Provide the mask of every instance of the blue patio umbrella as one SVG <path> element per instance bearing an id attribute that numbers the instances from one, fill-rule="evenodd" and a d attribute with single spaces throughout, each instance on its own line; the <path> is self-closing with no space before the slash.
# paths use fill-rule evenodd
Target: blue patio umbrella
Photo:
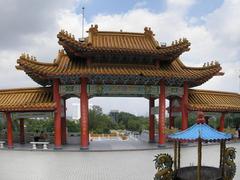
<path id="1" fill-rule="evenodd" d="M 205 123 L 197 123 L 187 129 L 186 130 L 175 133 L 168 136 L 169 139 L 180 141 L 197 141 L 199 138 L 204 141 L 215 141 L 228 140 L 232 139 L 232 135 L 227 133 L 221 132 L 216 130 Z"/>
<path id="2" fill-rule="evenodd" d="M 197 123 L 185 130 L 172 134 L 168 135 L 168 138 L 177 142 L 178 142 L 178 169 L 180 166 L 180 142 L 194 141 L 198 141 L 198 160 L 197 175 L 197 179 L 200 180 L 201 178 L 201 169 L 202 149 L 202 141 L 209 142 L 221 141 L 221 147 L 220 164 L 221 166 L 222 161 L 223 153 L 225 146 L 225 141 L 233 138 L 231 134 L 226 133 L 218 131 L 206 124 L 205 121 L 203 112 L 198 112 L 198 114 Z M 174 165 L 176 170 L 177 164 L 176 165 L 177 158 L 177 150 L 176 143 L 175 144 L 175 151 L 174 153 L 175 161 Z"/>

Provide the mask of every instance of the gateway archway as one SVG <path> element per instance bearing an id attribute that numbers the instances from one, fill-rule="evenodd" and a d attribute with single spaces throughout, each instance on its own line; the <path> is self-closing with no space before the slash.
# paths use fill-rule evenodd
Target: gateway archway
<path id="1" fill-rule="evenodd" d="M 36 88 L 32 88 L 5 90 L 0 90 L 0 111 L 4 113 L 7 118 L 8 144 L 9 148 L 13 147 L 12 140 L 12 127 L 11 114 L 15 112 L 54 112 L 54 139 L 55 149 L 60 148 L 64 143 L 65 131 L 63 103 L 62 99 L 68 95 L 73 94 L 81 98 L 81 102 L 80 110 L 81 116 L 81 138 L 80 145 L 82 149 L 87 149 L 89 144 L 88 133 L 88 122 L 89 98 L 97 96 L 134 96 L 149 98 L 149 108 L 153 107 L 153 99 L 158 99 L 159 103 L 158 111 L 159 113 L 159 137 L 158 146 L 165 144 L 165 136 L 164 132 L 166 115 L 165 114 L 166 105 L 165 99 L 171 96 L 177 95 L 180 99 L 180 108 L 182 119 L 182 130 L 188 128 L 188 111 L 195 111 L 199 110 L 206 111 L 222 112 L 223 114 L 227 112 L 240 112 L 240 95 L 236 93 L 217 92 L 191 89 L 204 83 L 214 76 L 223 75 L 220 64 L 217 62 L 206 63 L 203 67 L 186 67 L 178 57 L 183 53 L 190 50 L 190 42 L 185 38 L 175 41 L 170 45 L 160 45 L 154 38 L 154 34 L 150 28 L 144 28 L 144 33 L 113 32 L 99 31 L 97 25 L 89 27 L 88 36 L 89 37 L 79 40 L 69 33 L 62 30 L 57 36 L 59 40 L 58 43 L 63 46 L 64 50 L 60 50 L 56 59 L 51 63 L 38 62 L 35 58 L 23 53 L 17 61 L 17 69 L 22 70 L 36 82 L 44 87 Z M 224 128 L 224 114 L 221 121 L 221 128 Z M 151 114 L 149 121 L 152 127 L 152 118 Z M 150 128 L 151 138 L 154 132 Z"/>

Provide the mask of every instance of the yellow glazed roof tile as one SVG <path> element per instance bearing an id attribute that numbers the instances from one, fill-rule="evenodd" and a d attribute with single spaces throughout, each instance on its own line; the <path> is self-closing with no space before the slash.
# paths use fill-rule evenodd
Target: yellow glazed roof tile
<path id="1" fill-rule="evenodd" d="M 0 90 L 0 111 L 51 111 L 55 109 L 55 104 L 53 101 L 53 97 L 51 88 L 21 88 L 23 89 L 18 89 Z"/>
<path id="2" fill-rule="evenodd" d="M 71 61 L 67 55 L 63 53 L 60 53 L 59 57 L 53 64 L 47 63 L 43 63 L 31 60 L 25 56 L 20 57 L 17 62 L 18 64 L 17 69 L 23 70 L 31 77 L 35 80 L 43 80 L 43 81 L 47 78 L 54 76 L 60 76 L 77 75 L 81 76 L 98 75 L 131 75 L 136 76 L 140 74 L 146 77 L 158 77 L 167 79 L 170 78 L 181 78 L 189 80 L 195 81 L 200 84 L 208 80 L 213 76 L 218 74 L 222 67 L 217 63 L 211 65 L 207 67 L 195 68 L 185 66 L 179 59 L 175 59 L 173 62 L 169 63 L 162 64 L 158 67 L 151 65 L 139 65 L 117 64 L 93 64 L 88 66 L 84 65 L 79 61 Z"/>
<path id="3" fill-rule="evenodd" d="M 240 112 L 240 94 L 236 93 L 232 93 L 226 92 L 217 91 L 201 90 L 189 89 L 189 93 L 188 108 L 191 110 L 197 110 L 213 112 Z"/>
<path id="4" fill-rule="evenodd" d="M 141 54 L 154 55 L 160 59 L 165 60 L 170 57 L 177 57 L 186 51 L 189 51 L 190 42 L 184 38 L 177 41 L 173 41 L 172 45 L 168 46 L 160 46 L 158 42 L 154 39 L 154 35 L 151 28 L 144 28 L 144 33 L 121 32 L 98 31 L 98 27 L 96 24 L 95 26 L 91 26 L 88 32 L 88 37 L 80 41 L 76 40 L 75 37 L 66 31 L 62 30 L 57 36 L 59 40 L 59 44 L 63 46 L 65 50 L 69 49 L 72 51 L 79 52 L 83 55 L 90 52 L 95 53 L 108 52 L 120 54 L 125 53 Z"/>

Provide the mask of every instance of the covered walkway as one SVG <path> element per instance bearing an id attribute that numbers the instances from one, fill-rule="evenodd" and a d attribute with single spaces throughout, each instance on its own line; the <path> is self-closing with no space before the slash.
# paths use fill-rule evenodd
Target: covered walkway
<path id="1" fill-rule="evenodd" d="M 53 93 L 51 88 L 26 88 L 22 89 L 2 90 L 0 92 L 0 111 L 2 111 L 7 123 L 7 146 L 12 149 L 14 142 L 13 138 L 12 121 L 13 114 L 17 112 L 21 114 L 27 112 L 32 113 L 49 112 L 54 114 L 55 110 L 55 103 L 53 97 Z M 224 118 L 226 113 L 231 112 L 240 112 L 240 94 L 234 93 L 213 91 L 199 90 L 189 89 L 188 106 L 188 111 L 197 111 L 199 110 L 207 112 L 218 112 L 222 113 L 219 126 L 222 132 L 224 128 Z M 20 131 L 19 138 L 20 143 L 23 144 L 25 143 L 24 118 L 19 118 Z M 105 143 L 106 149 L 117 149 L 121 148 L 117 142 L 116 147 L 111 147 L 114 142 L 110 145 L 104 142 L 100 145 L 96 142 L 91 146 L 92 142 L 90 142 L 89 148 L 94 147 L 99 147 L 99 149 L 105 149 L 100 146 Z M 64 129 L 66 128 L 65 117 L 62 117 L 61 130 L 62 132 L 59 134 L 63 140 L 67 138 Z M 126 143 L 121 143 L 124 148 L 128 147 L 132 148 L 132 146 L 138 149 L 138 147 L 144 148 L 138 143 L 135 145 L 130 144 Z M 153 136 L 152 132 L 150 138 L 157 140 Z M 149 145 L 145 148 L 152 148 L 152 145 Z M 136 143 L 133 140 L 132 142 L 134 144 Z M 79 139 L 77 139 L 78 143 L 79 144 Z M 152 118 L 152 116 L 149 117 Z"/>

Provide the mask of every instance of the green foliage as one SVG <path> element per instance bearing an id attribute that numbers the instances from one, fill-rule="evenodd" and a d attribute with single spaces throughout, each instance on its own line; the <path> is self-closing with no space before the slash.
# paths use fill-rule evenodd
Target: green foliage
<path id="1" fill-rule="evenodd" d="M 26 119 L 25 121 L 26 131 L 29 132 L 35 132 L 37 129 L 38 131 L 53 132 L 54 130 L 54 120 L 52 119 L 43 119 L 39 120 L 35 119 Z M 18 129 L 20 127 L 18 126 L 14 126 Z"/>
<path id="2" fill-rule="evenodd" d="M 126 129 L 126 130 L 142 132 L 142 130 L 147 129 L 148 129 L 148 118 L 141 116 L 136 116 L 132 114 L 124 112 L 119 112 L 121 113 L 118 113 L 116 117 L 117 117 L 116 123 L 118 124 L 120 130 L 121 129 Z"/>
<path id="3" fill-rule="evenodd" d="M 67 124 L 68 132 L 74 132 L 79 133 L 80 131 L 80 125 L 79 121 L 77 121 L 67 120 Z"/>
<path id="4" fill-rule="evenodd" d="M 89 115 L 89 129 L 91 132 L 98 133 L 110 133 L 110 129 L 114 129 L 116 128 L 116 124 L 112 121 L 110 117 L 104 114 L 103 115 L 102 108 L 98 106 L 93 106 L 91 110 L 90 108 Z"/>
<path id="5" fill-rule="evenodd" d="M 148 130 L 148 117 L 136 116 L 130 113 L 124 112 L 114 112 L 114 118 L 111 113 L 108 115 L 104 114 L 100 106 L 93 106 L 89 111 L 89 131 L 95 133 L 103 133 L 105 134 L 110 133 L 110 130 L 116 129 L 135 131 L 141 132 L 144 130 Z M 42 120 L 34 119 L 25 119 L 26 132 L 35 132 L 36 130 L 48 132 L 54 132 L 54 120 L 50 118 L 51 119 L 40 119 Z M 240 114 L 234 113 L 230 113 L 225 116 L 225 128 L 229 127 L 230 128 L 235 128 L 240 126 Z M 80 133 L 80 124 L 79 120 L 74 121 L 70 120 L 67 120 L 67 124 L 68 132 L 73 132 Z M 213 116 L 209 120 L 209 125 L 215 128 L 219 126 L 220 117 L 221 113 L 208 113 L 208 115 Z M 189 127 L 193 125 L 196 121 L 196 112 L 190 112 L 188 117 L 188 121 Z M 175 117 L 175 127 L 181 129 L 181 116 L 177 116 L 179 117 Z M 19 131 L 19 120 L 13 120 L 13 131 Z M 166 127 L 170 126 L 168 125 L 170 119 L 166 118 Z M 3 124 L 0 122 L 0 131 L 3 127 Z M 158 127 L 157 122 L 155 120 L 156 128 Z"/>
<path id="6" fill-rule="evenodd" d="M 111 113 L 108 115 L 103 114 L 102 109 L 101 107 L 97 106 L 93 106 L 91 110 L 90 108 L 89 115 L 89 129 L 91 132 L 98 133 L 110 133 L 111 128 L 112 129 L 124 129 L 132 131 L 138 131 L 140 132 L 145 129 L 148 129 L 148 119 L 145 117 L 139 117 L 129 113 L 123 112 L 115 112 L 114 118 L 116 118 L 113 120 Z"/>
<path id="7" fill-rule="evenodd" d="M 103 133 L 105 134 L 110 133 L 110 130 L 117 129 L 136 131 L 140 132 L 145 129 L 148 129 L 148 118 L 144 117 L 139 117 L 129 113 L 123 112 L 117 112 L 116 117 L 116 121 L 113 120 L 111 115 L 109 115 L 103 114 L 102 108 L 99 106 L 93 106 L 89 111 L 89 130 L 90 132 L 99 133 Z M 26 119 L 24 120 L 24 124 L 26 132 L 35 132 L 36 130 L 41 131 L 50 132 L 54 132 L 54 119 L 50 118 L 48 119 Z M 68 132 L 74 132 L 79 133 L 80 131 L 80 121 L 78 120 L 75 121 L 71 120 L 67 120 L 66 124 L 68 129 Z M 19 127 L 20 127 L 19 123 L 19 119 L 13 119 L 13 131 L 15 132 L 19 132 Z M 1 131 L 3 127 L 3 125 L 0 121 L 0 129 Z"/>

